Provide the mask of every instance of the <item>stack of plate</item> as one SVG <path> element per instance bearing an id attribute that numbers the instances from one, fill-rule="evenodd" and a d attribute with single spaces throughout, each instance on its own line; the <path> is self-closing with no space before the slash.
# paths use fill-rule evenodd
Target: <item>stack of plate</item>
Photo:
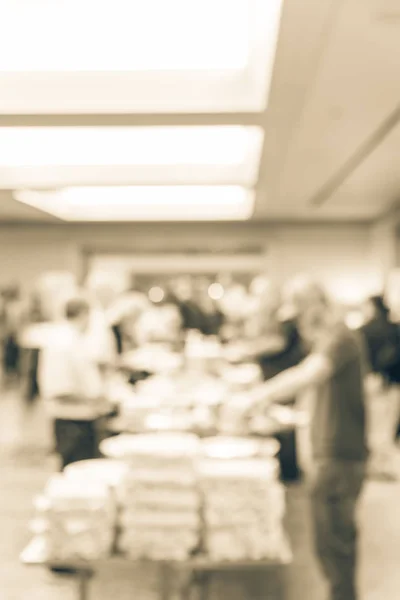
<path id="1" fill-rule="evenodd" d="M 50 561 L 63 562 L 74 560 L 94 560 L 108 556 L 112 553 L 115 536 L 116 516 L 116 509 L 107 485 L 91 481 L 90 485 L 82 485 L 82 481 L 75 481 L 63 476 L 56 476 L 49 481 L 43 496 L 37 504 L 36 518 L 32 524 L 33 533 L 43 536 L 46 542 L 47 553 Z"/>
<path id="2" fill-rule="evenodd" d="M 195 463 L 199 453 L 199 443 L 196 437 L 189 434 L 164 434 L 160 433 L 155 435 L 119 436 L 103 442 L 102 450 L 106 455 L 125 460 L 129 463 L 129 469 L 118 492 L 120 507 L 120 535 L 118 543 L 119 550 L 133 559 L 174 560 L 185 560 L 199 543 L 200 527 L 200 497 L 198 492 Z"/>
<path id="3" fill-rule="evenodd" d="M 110 459 L 95 459 L 76 462 L 70 465 L 64 470 L 64 474 L 67 479 L 71 481 L 89 484 L 101 484 L 106 486 L 111 490 L 119 488 L 123 480 L 128 469 L 128 465 L 124 462 Z"/>
<path id="4" fill-rule="evenodd" d="M 213 561 L 277 559 L 281 556 L 285 538 L 283 528 L 283 520 L 285 509 L 285 494 L 283 486 L 278 482 L 278 471 L 275 459 L 261 458 L 233 458 L 229 460 L 216 458 L 212 459 L 208 458 L 199 463 L 199 473 L 203 495 L 204 507 L 205 541 L 206 551 Z"/>

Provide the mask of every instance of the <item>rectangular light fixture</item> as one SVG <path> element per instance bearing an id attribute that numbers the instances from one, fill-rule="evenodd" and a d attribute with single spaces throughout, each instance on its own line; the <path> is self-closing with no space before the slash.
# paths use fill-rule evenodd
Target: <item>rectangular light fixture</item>
<path id="1" fill-rule="evenodd" d="M 0 128 L 0 187 L 11 189 L 21 187 L 62 187 L 72 185 L 95 185 L 194 184 L 235 184 L 251 187 L 256 183 L 264 134 L 262 128 L 237 126 L 189 127 L 66 127 Z"/>
<path id="2" fill-rule="evenodd" d="M 241 69 L 246 67 L 249 55 L 249 0 L 116 0 L 111 1 L 93 0 L 69 0 L 65 2 L 58 0 L 6 0 L 1 10 L 2 34 L 0 41 L 0 71 L 27 72 L 119 71 L 200 70 Z M 16 44 L 16 35 L 21 42 Z"/>
<path id="3" fill-rule="evenodd" d="M 130 187 L 76 187 L 53 191 L 19 190 L 14 192 L 14 198 L 18 201 L 48 213 L 65 221 L 101 222 L 118 221 L 186 221 L 245 220 L 252 217 L 254 206 L 254 192 L 239 186 L 132 186 Z"/>
<path id="4" fill-rule="evenodd" d="M 265 109 L 272 74 L 283 0 L 116 0 L 112 2 L 104 0 L 7 0 L 1 5 L 0 68 L 0 113 L 10 114 L 157 113 L 178 113 L 253 112 Z"/>
<path id="5" fill-rule="evenodd" d="M 230 165 L 236 167 L 260 153 L 263 136 L 263 131 L 257 127 L 225 126 L 188 126 L 184 127 L 28 127 L 0 128 L 0 167 L 43 166 L 72 166 L 163 165 L 172 166 L 177 164 L 188 165 Z"/>

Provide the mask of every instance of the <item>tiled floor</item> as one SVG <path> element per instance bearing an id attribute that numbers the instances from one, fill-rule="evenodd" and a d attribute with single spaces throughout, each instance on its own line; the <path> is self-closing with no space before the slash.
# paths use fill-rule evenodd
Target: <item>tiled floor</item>
<path id="1" fill-rule="evenodd" d="M 16 393 L 0 393 L 0 474 L 1 478 L 0 511 L 0 600 L 75 600 L 74 585 L 70 580 L 53 576 L 44 569 L 19 565 L 18 555 L 29 540 L 27 526 L 31 513 L 31 498 L 40 491 L 48 475 L 55 467 L 54 459 L 50 456 L 51 438 L 46 419 L 40 406 L 27 410 Z M 251 600 L 324 600 L 324 589 L 312 556 L 307 509 L 307 499 L 303 489 L 297 485 L 288 492 L 288 525 L 295 553 L 294 564 L 280 571 L 272 571 L 256 577 L 234 575 L 217 577 L 212 586 L 212 599 Z M 394 600 L 400 597 L 400 570 L 398 566 L 400 554 L 400 513 L 399 509 L 400 485 L 368 483 L 360 513 L 362 536 L 360 578 L 361 600 Z M 134 598 L 149 600 L 157 598 L 157 572 L 151 569 L 139 572 L 131 564 L 103 568 L 92 585 L 92 600 L 130 600 Z"/>

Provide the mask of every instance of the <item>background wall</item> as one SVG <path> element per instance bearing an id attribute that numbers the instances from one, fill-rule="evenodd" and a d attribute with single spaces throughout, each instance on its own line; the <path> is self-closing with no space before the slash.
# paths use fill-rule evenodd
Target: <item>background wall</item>
<path id="1" fill-rule="evenodd" d="M 206 252 L 210 251 L 241 252 L 257 251 L 265 253 L 265 265 L 278 277 L 285 278 L 302 271 L 312 272 L 338 291 L 347 300 L 355 299 L 378 285 L 380 280 L 379 264 L 372 260 L 374 248 L 372 230 L 369 225 L 317 224 L 297 224 L 293 225 L 252 223 L 210 224 L 155 224 L 107 225 L 4 225 L 0 227 L 0 285 L 16 280 L 29 289 L 42 271 L 66 269 L 81 273 L 86 252 L 188 252 Z"/>

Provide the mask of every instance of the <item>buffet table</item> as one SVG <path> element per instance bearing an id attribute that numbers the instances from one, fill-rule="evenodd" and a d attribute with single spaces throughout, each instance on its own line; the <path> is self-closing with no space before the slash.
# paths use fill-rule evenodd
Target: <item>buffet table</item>
<path id="1" fill-rule="evenodd" d="M 208 600 L 211 580 L 214 574 L 228 571 L 232 572 L 262 570 L 286 566 L 293 560 L 289 542 L 285 547 L 279 560 L 213 562 L 206 556 L 199 556 L 183 562 L 160 562 L 160 579 L 159 584 L 160 600 L 169 600 L 173 597 L 174 589 L 173 581 L 179 581 L 179 595 L 182 600 L 189 600 L 197 588 L 200 600 Z M 24 565 L 73 569 L 77 584 L 76 593 L 76 600 L 91 600 L 90 589 L 90 582 L 105 562 L 112 563 L 121 562 L 128 563 L 129 559 L 117 555 L 111 558 L 92 562 L 74 561 L 68 564 L 60 564 L 49 561 L 43 544 L 40 539 L 34 538 L 28 545 L 22 553 L 20 559 Z"/>
<path id="2" fill-rule="evenodd" d="M 53 502 L 64 502 L 62 510 L 42 515 L 47 524 L 44 530 L 58 532 L 55 538 L 61 553 L 52 554 L 41 532 L 32 527 L 33 539 L 20 556 L 23 564 L 70 570 L 77 581 L 77 600 L 89 600 L 91 580 L 105 563 L 154 564 L 159 565 L 159 588 L 161 600 L 169 600 L 177 591 L 182 599 L 191 597 L 196 588 L 202 599 L 208 598 L 210 581 L 215 573 L 260 570 L 286 565 L 292 561 L 290 546 L 282 528 L 284 511 L 284 488 L 279 482 L 278 443 L 272 439 L 276 432 L 292 428 L 299 415 L 284 407 L 272 407 L 268 414 L 261 415 L 255 431 L 243 433 L 242 409 L 248 400 L 248 390 L 259 383 L 259 370 L 252 365 L 229 367 L 213 353 L 210 365 L 209 348 L 203 353 L 192 347 L 182 363 L 182 357 L 154 348 L 124 357 L 122 368 L 129 370 L 145 370 L 154 375 L 132 387 L 123 376 L 109 382 L 109 400 L 118 407 L 118 417 L 109 422 L 109 430 L 118 436 L 102 440 L 101 454 L 114 463 L 106 478 L 110 499 L 95 502 L 93 510 L 81 507 L 92 506 L 90 495 L 96 496 L 93 484 L 97 479 L 92 460 L 78 476 L 70 473 L 80 464 L 69 466 L 55 486 L 46 492 Z M 70 495 L 84 515 L 79 517 L 86 525 L 92 550 L 79 550 L 73 534 L 63 532 L 69 517 L 66 502 Z M 120 534 L 109 543 L 111 497 L 116 508 L 112 528 Z M 177 488 L 172 492 L 168 487 L 172 480 Z M 115 469 L 118 462 L 123 468 L 120 474 Z M 162 504 L 162 490 L 166 495 L 166 505 Z M 226 511 L 226 502 L 231 503 L 232 511 Z M 197 542 L 190 541 L 193 532 Z M 161 535 L 164 530 L 174 534 Z"/>

